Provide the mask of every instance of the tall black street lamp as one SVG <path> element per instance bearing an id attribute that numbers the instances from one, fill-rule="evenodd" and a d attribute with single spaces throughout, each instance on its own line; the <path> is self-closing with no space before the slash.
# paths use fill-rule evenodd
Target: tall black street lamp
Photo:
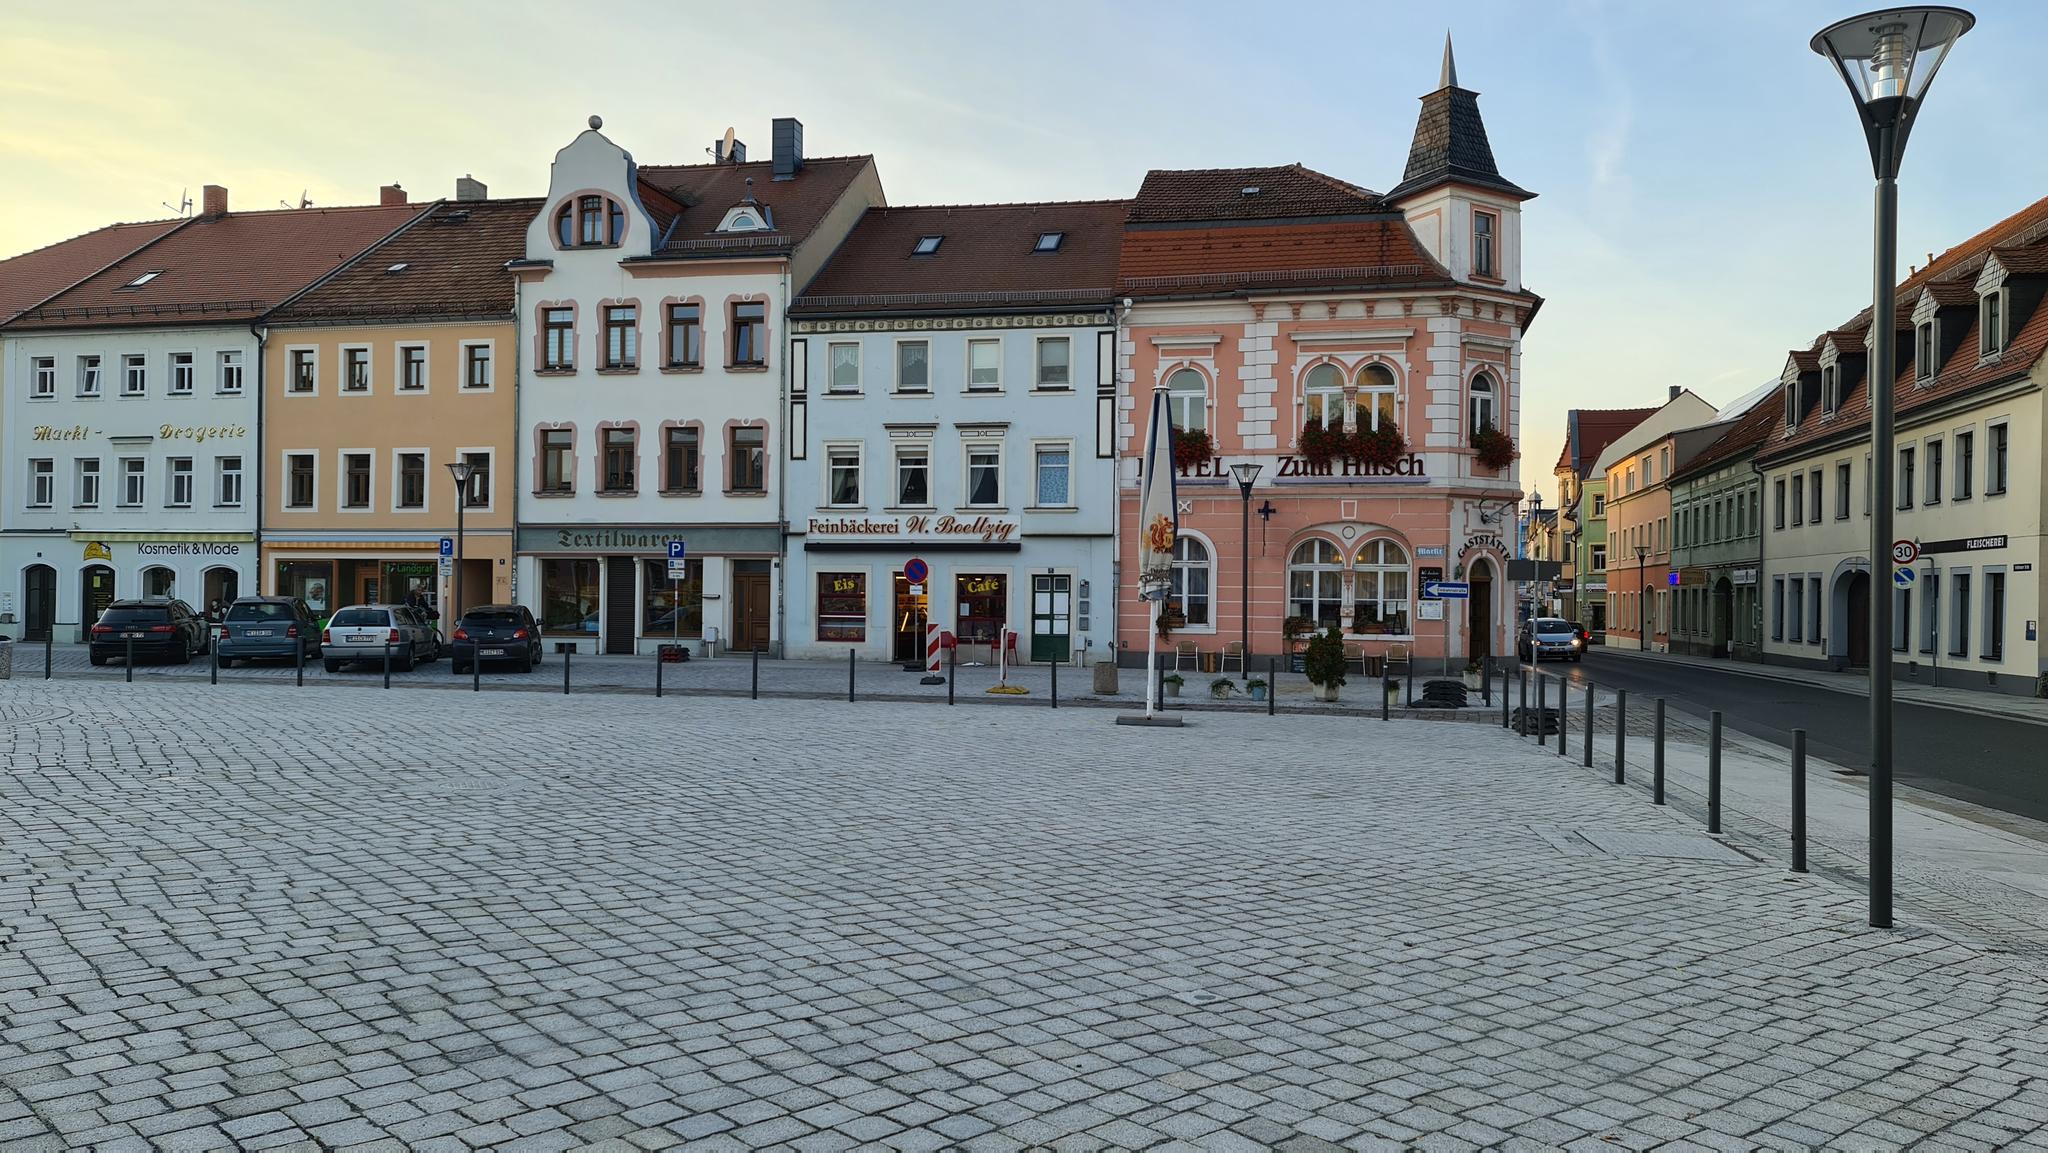
<path id="1" fill-rule="evenodd" d="M 1230 466 L 1241 492 L 1243 512 L 1243 535 L 1241 605 L 1241 671 L 1248 679 L 1249 659 L 1249 519 L 1254 484 L 1263 467 L 1259 462 L 1241 462 Z M 1270 686 L 1268 692 L 1275 691 Z"/>
<path id="2" fill-rule="evenodd" d="M 1637 545 L 1635 549 L 1639 565 L 1638 629 L 1639 633 L 1639 651 L 1646 651 L 1648 630 L 1647 609 L 1650 601 L 1649 594 L 1650 590 L 1646 582 L 1646 560 L 1649 550 L 1646 546 Z"/>
<path id="3" fill-rule="evenodd" d="M 1833 24 L 1814 36 L 1809 46 L 1833 64 L 1851 93 L 1867 139 L 1875 174 L 1874 287 L 1870 360 L 1873 488 L 1870 555 L 1870 660 L 1869 923 L 1876 928 L 1892 925 L 1892 813 L 1893 719 L 1891 645 L 1892 610 L 1886 593 L 1892 582 L 1893 491 L 1893 387 L 1896 376 L 1896 289 L 1897 177 L 1910 130 L 1936 72 L 1955 42 L 1974 25 L 1974 15 L 1953 7 L 1907 7 L 1872 12 Z"/>
<path id="4" fill-rule="evenodd" d="M 461 618 L 462 585 L 465 525 L 464 516 L 469 497 L 469 486 L 476 466 L 468 460 L 458 460 L 446 464 L 455 485 L 455 502 L 458 516 L 451 604 L 448 617 L 448 635 L 452 637 L 455 629 Z"/>

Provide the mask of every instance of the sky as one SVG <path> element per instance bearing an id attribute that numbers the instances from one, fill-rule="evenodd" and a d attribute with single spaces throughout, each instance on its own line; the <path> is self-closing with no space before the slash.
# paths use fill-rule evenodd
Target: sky
<path id="1" fill-rule="evenodd" d="M 1149 168 L 1302 164 L 1381 191 L 1399 182 L 1421 95 L 1435 87 L 1445 32 L 1454 34 L 1460 85 L 1477 91 L 1500 171 L 1539 197 L 1523 206 L 1524 282 L 1547 300 L 1523 344 L 1522 479 L 1549 501 L 1568 408 L 1656 405 L 1676 383 L 1719 405 L 1778 375 L 1786 354 L 1869 303 L 1871 182 L 1867 150 L 1843 84 L 1807 45 L 1814 31 L 1864 6 L 1791 0 L 1312 3 L 1267 7 L 1204 2 L 855 3 L 533 2 L 64 3 L 0 2 L 0 257 L 117 221 L 158 218 L 205 183 L 225 185 L 236 208 L 374 202 L 379 185 L 398 181 L 417 199 L 448 195 L 465 172 L 506 196 L 544 193 L 550 159 L 593 115 L 642 163 L 698 163 L 727 127 L 764 155 L 773 116 L 801 118 L 807 155 L 874 153 L 892 204 L 1128 197 Z M 1900 273 L 2048 192 L 2048 151 L 2031 145 L 2027 125 L 2048 94 L 2048 3 L 1977 0 L 1978 27 L 1951 54 L 1917 123 L 1901 177 Z"/>

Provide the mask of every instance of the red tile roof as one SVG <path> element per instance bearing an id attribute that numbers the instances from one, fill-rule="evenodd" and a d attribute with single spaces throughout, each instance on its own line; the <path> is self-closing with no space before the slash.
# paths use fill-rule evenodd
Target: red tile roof
<path id="1" fill-rule="evenodd" d="M 1573 409 L 1569 418 L 1572 425 L 1567 441 L 1567 450 L 1575 449 L 1579 463 L 1575 466 L 1584 476 L 1609 446 L 1659 411 L 1661 406 L 1606 410 L 1592 409 Z"/>
<path id="2" fill-rule="evenodd" d="M 247 323 L 393 232 L 422 211 L 420 204 L 265 211 L 195 218 L 73 288 L 22 314 L 8 325 L 9 329 Z M 142 273 L 161 270 L 161 275 L 141 287 L 125 288 Z"/>
<path id="3" fill-rule="evenodd" d="M 1105 307 L 1114 293 L 1123 220 L 1129 201 L 1110 201 L 876 208 L 868 210 L 822 271 L 804 289 L 791 308 L 793 315 L 954 311 L 1050 307 Z M 924 257 L 912 253 L 919 238 L 942 236 L 938 251 Z M 1063 233 L 1059 247 L 1050 253 L 1033 251 L 1040 235 Z"/>
<path id="4" fill-rule="evenodd" d="M 1418 286 L 1454 284 L 1448 271 L 1425 251 L 1405 221 L 1396 214 L 1388 218 L 1301 224 L 1134 230 L 1124 231 L 1118 279 L 1120 293 L 1132 296 L 1222 295 L 1253 291 L 1275 292 L 1386 285 Z"/>
<path id="5" fill-rule="evenodd" d="M 1783 389 L 1775 388 L 1735 420 L 1727 431 L 1696 453 L 1672 473 L 1670 480 L 1678 480 L 1710 469 L 1759 448 L 1783 418 Z"/>
<path id="6" fill-rule="evenodd" d="M 642 201 L 662 227 L 669 229 L 664 255 L 687 255 L 692 251 L 730 251 L 736 238 L 716 233 L 728 210 L 750 195 L 767 209 L 774 226 L 773 232 L 745 234 L 746 246 L 781 249 L 801 244 L 864 169 L 873 166 L 873 156 L 806 158 L 792 179 L 774 181 L 772 160 L 737 164 L 641 165 L 637 172 L 643 188 L 652 188 L 665 203 L 656 204 L 643 192 Z"/>
<path id="7" fill-rule="evenodd" d="M 147 222 L 116 224 L 10 258 L 0 262 L 0 323 L 84 280 L 120 258 L 176 228 L 184 221 L 174 219 Z"/>
<path id="8" fill-rule="evenodd" d="M 1130 209 L 1129 223 L 1265 220 L 1362 214 L 1386 211 L 1386 206 L 1374 192 L 1296 164 L 1276 167 L 1188 170 L 1155 170 L 1148 172 Z"/>
<path id="9" fill-rule="evenodd" d="M 514 306 L 514 279 L 504 266 L 524 253 L 527 227 L 542 209 L 542 199 L 530 198 L 444 203 L 270 316 L 280 322 L 362 322 L 382 318 L 511 317 Z"/>

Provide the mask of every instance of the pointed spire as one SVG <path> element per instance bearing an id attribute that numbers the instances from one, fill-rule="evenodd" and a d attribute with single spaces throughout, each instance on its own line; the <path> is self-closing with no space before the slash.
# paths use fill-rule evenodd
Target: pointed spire
<path id="1" fill-rule="evenodd" d="M 1440 77 L 1439 89 L 1452 88 L 1457 86 L 1457 79 L 1453 51 L 1451 33 L 1447 28 Z"/>
<path id="2" fill-rule="evenodd" d="M 1451 37 L 1447 30 L 1439 87 L 1421 98 L 1421 107 L 1403 180 L 1386 195 L 1390 201 L 1445 183 L 1453 181 L 1491 189 L 1524 199 L 1534 196 L 1502 177 L 1497 168 L 1478 107 L 1478 94 L 1458 85 Z"/>

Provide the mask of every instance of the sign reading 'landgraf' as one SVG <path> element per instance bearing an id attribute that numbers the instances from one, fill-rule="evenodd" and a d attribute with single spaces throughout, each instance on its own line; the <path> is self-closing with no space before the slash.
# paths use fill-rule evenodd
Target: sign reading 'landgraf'
<path id="1" fill-rule="evenodd" d="M 808 533 L 814 536 L 842 536 L 860 538 L 903 537 L 973 537 L 989 543 L 1006 543 L 1018 534 L 1019 522 L 982 516 L 970 519 L 951 515 L 930 516 L 915 515 L 899 518 L 844 517 L 840 518 L 809 518 Z"/>

